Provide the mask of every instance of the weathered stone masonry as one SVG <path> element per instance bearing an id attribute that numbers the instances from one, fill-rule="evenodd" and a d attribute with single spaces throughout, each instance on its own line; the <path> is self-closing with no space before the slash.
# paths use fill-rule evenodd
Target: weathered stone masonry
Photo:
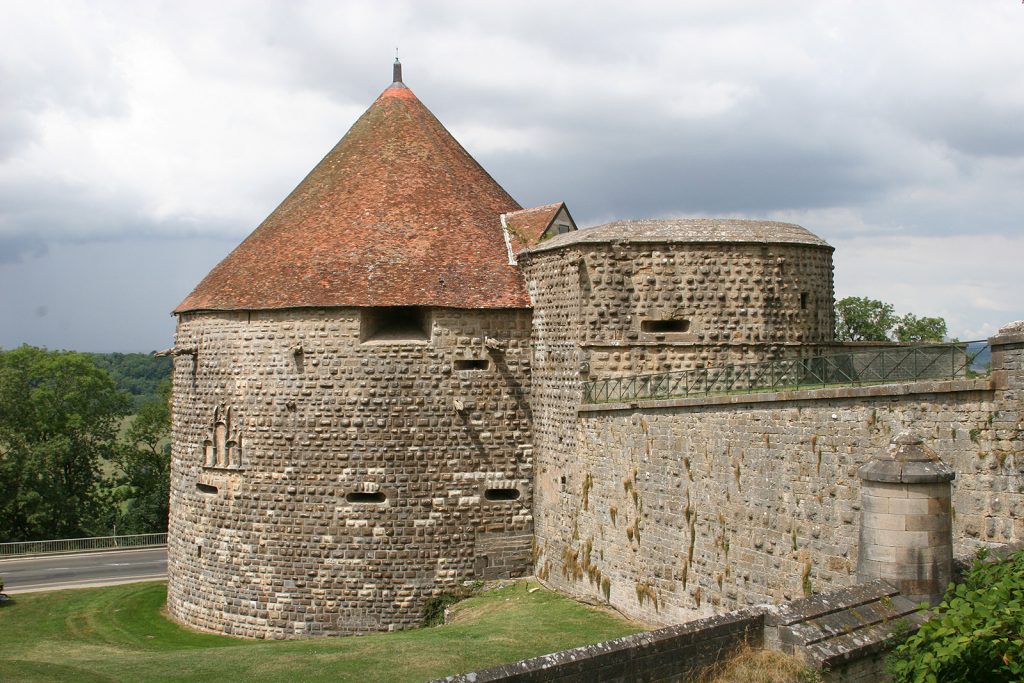
<path id="1" fill-rule="evenodd" d="M 855 583 L 861 508 L 859 466 L 886 449 L 892 436 L 908 429 L 957 473 L 953 483 L 954 553 L 964 556 L 983 544 L 1014 543 L 1024 539 L 1024 430 L 1019 393 L 1024 382 L 1020 331 L 993 338 L 993 376 L 985 379 L 653 402 L 637 405 L 583 406 L 571 429 L 575 434 L 577 471 L 561 492 L 561 510 L 537 503 L 539 571 L 550 584 L 569 593 L 607 600 L 625 613 L 662 623 L 673 623 L 750 604 L 779 602 Z M 548 454 L 538 451 L 538 468 L 551 467 Z"/>
<path id="2" fill-rule="evenodd" d="M 174 617 L 203 629 L 257 638 L 353 633 L 416 625 L 425 599 L 470 579 L 520 575 L 529 569 L 532 534 L 528 311 L 432 310 L 430 341 L 361 343 L 358 309 L 183 314 L 178 328 L 175 376 L 172 515 L 169 551 L 169 610 Z M 228 413 L 241 439 L 239 459 L 206 465 L 205 448 L 215 439 L 216 419 Z M 484 346 L 489 337 L 501 348 Z"/>
<path id="3" fill-rule="evenodd" d="M 680 485 L 683 462 L 640 473 L 640 461 L 651 461 L 657 447 L 668 448 L 666 436 L 655 447 L 652 436 L 635 437 L 640 421 L 601 430 L 588 428 L 592 420 L 579 414 L 583 380 L 686 369 L 812 353 L 833 339 L 831 247 L 796 225 L 700 218 L 696 220 L 626 222 L 562 236 L 540 244 L 519 257 L 533 302 L 533 394 L 536 467 L 535 509 L 538 556 L 536 575 L 563 591 L 603 599 L 642 619 L 667 622 L 713 613 L 721 599 L 708 588 L 701 589 L 685 610 L 666 604 L 663 577 L 696 588 L 687 578 L 690 549 L 680 542 L 680 532 L 696 522 L 697 506 L 687 507 L 681 491 L 666 492 L 671 513 L 683 521 L 681 527 L 656 531 L 644 517 L 644 490 Z M 689 424 L 677 431 L 697 443 L 708 434 Z"/>
<path id="4" fill-rule="evenodd" d="M 570 594 L 603 600 L 647 622 L 673 623 L 756 603 L 779 602 L 855 581 L 861 494 L 857 469 L 907 429 L 956 472 L 951 513 L 958 555 L 981 544 L 1024 540 L 1021 462 L 1024 328 L 1011 328 L 995 340 L 992 378 L 596 406 L 582 406 L 583 381 L 813 355 L 833 345 L 832 247 L 797 225 L 725 219 L 625 221 L 577 232 L 563 203 L 524 209 L 488 175 L 406 86 L 396 63 L 393 82 L 291 194 L 179 304 L 174 376 L 168 612 L 184 624 L 211 631 L 256 638 L 358 633 L 415 626 L 427 599 L 470 580 L 529 573 Z M 875 555 L 886 555 L 896 534 L 877 533 Z"/>

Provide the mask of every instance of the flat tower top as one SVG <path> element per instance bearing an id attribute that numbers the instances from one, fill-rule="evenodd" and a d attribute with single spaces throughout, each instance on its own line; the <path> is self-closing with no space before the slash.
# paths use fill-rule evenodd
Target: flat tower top
<path id="1" fill-rule="evenodd" d="M 530 248 L 527 252 L 540 252 L 578 244 L 626 241 L 641 243 L 731 243 L 802 244 L 833 249 L 830 245 L 801 226 L 783 222 L 718 218 L 685 218 L 681 219 L 647 220 L 623 220 L 560 235 Z"/>

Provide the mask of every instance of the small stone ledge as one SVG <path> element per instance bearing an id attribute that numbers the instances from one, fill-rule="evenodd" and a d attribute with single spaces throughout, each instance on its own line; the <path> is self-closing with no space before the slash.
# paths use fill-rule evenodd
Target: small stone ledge
<path id="1" fill-rule="evenodd" d="M 767 403 L 786 401 L 820 400 L 894 396 L 905 396 L 919 394 L 966 392 L 971 391 L 991 391 L 994 387 L 992 378 L 983 379 L 931 380 L 901 384 L 887 384 L 852 387 L 838 387 L 772 392 L 756 392 L 740 394 L 697 397 L 594 404 L 581 404 L 578 409 L 579 413 L 609 412 L 623 410 L 689 407 Z"/>
<path id="2" fill-rule="evenodd" d="M 783 651 L 801 655 L 813 668 L 836 670 L 856 660 L 860 660 L 886 650 L 890 639 L 897 631 L 916 630 L 928 615 L 920 606 L 899 593 L 897 589 L 884 580 L 878 580 L 799 600 L 780 607 L 770 607 L 765 615 L 766 643 Z"/>
<path id="3" fill-rule="evenodd" d="M 911 611 L 897 616 L 887 621 L 878 623 L 807 646 L 804 652 L 805 661 L 814 669 L 836 671 L 847 665 L 888 651 L 890 647 L 890 640 L 899 634 L 914 633 L 927 618 L 927 611 Z"/>
<path id="4" fill-rule="evenodd" d="M 998 345 L 1000 346 L 1024 344 L 1024 321 L 1015 321 L 1002 326 L 995 336 L 989 338 L 990 345 Z"/>
<path id="5" fill-rule="evenodd" d="M 1024 541 L 1007 544 L 985 544 L 979 547 L 978 551 L 984 549 L 986 553 L 983 563 L 992 563 L 1002 561 L 1014 553 L 1024 550 Z M 977 550 L 973 553 L 959 555 L 953 559 L 953 580 L 960 583 L 965 573 L 972 568 L 977 557 Z"/>
<path id="6" fill-rule="evenodd" d="M 920 484 L 945 482 L 952 481 L 955 477 L 955 471 L 944 465 L 941 461 L 931 462 L 907 462 L 873 460 L 860 468 L 857 473 L 863 480 L 876 482 L 891 483 Z"/>
<path id="7" fill-rule="evenodd" d="M 1008 334 L 999 334 L 988 339 L 990 344 L 999 346 L 1018 345 L 1024 344 L 1024 333 L 1012 333 Z"/>
<path id="8" fill-rule="evenodd" d="M 898 589 L 883 579 L 856 585 L 796 600 L 783 605 L 766 607 L 765 625 L 769 627 L 784 627 L 803 621 L 822 617 L 836 612 L 898 595 Z"/>

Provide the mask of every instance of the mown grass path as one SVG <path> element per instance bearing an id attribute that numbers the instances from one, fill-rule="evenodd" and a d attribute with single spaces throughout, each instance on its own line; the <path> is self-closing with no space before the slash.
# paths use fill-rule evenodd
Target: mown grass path
<path id="1" fill-rule="evenodd" d="M 530 594 L 526 581 L 479 595 L 459 604 L 454 624 L 388 634 L 289 641 L 249 641 L 192 632 L 170 622 L 162 614 L 167 589 L 161 582 L 15 596 L 15 601 L 0 607 L 0 681 L 72 681 L 76 683 L 99 681 L 329 681 L 387 682 L 418 681 L 482 668 L 638 632 L 643 628 L 603 611 L 592 609 L 542 589 Z"/>

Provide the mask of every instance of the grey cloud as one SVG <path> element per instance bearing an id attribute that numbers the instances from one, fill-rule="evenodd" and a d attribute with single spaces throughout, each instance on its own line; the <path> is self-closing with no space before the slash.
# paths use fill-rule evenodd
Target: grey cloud
<path id="1" fill-rule="evenodd" d="M 5 110 L 0 104 L 0 162 L 11 158 L 23 150 L 35 140 L 38 135 L 38 127 L 34 124 L 32 117 L 23 112 Z M 4 93 L 0 92 L 0 101 Z"/>
<path id="2" fill-rule="evenodd" d="M 45 250 L 44 242 L 56 240 L 68 242 L 104 241 L 125 236 L 143 237 L 150 236 L 200 235 L 215 236 L 238 235 L 242 227 L 231 222 L 186 216 L 156 217 L 132 195 L 115 189 L 103 194 L 90 185 L 49 178 L 45 179 L 26 179 L 0 184 L 0 238 L 11 258 L 0 254 L 0 261 L 10 262 L 26 255 L 37 255 Z"/>
<path id="3" fill-rule="evenodd" d="M 991 107 L 977 102 L 961 102 L 948 107 L 919 112 L 915 120 L 909 124 L 916 133 L 929 140 L 943 143 L 956 152 L 969 156 L 1024 157 L 1024 107 L 1018 110 Z"/>
<path id="4" fill-rule="evenodd" d="M 72 348 L 85 351 L 148 351 L 169 347 L 173 341 L 174 319 L 169 313 L 214 265 L 234 247 L 235 240 L 191 238 L 187 239 L 134 239 L 95 243 L 64 243 L 52 245 L 46 254 L 34 260 L 16 264 L 0 264 L 0 344 L 0 348 L 12 348 L 24 343 L 55 348 Z"/>
<path id="5" fill-rule="evenodd" d="M 581 225 L 619 218 L 684 214 L 762 215 L 822 211 L 863 221 L 867 230 L 897 230 L 925 236 L 978 233 L 1016 235 L 1020 231 L 1024 109 L 1011 96 L 1020 89 L 1019 58 L 998 47 L 974 50 L 950 75 L 943 69 L 946 48 L 905 42 L 919 12 L 934 24 L 956 24 L 946 5 L 920 2 L 891 8 L 883 22 L 858 4 L 806 6 L 758 2 L 634 3 L 581 12 L 578 3 L 245 2 L 103 7 L 108 23 L 133 38 L 131 50 L 145 44 L 181 62 L 170 67 L 209 94 L 230 83 L 241 96 L 251 91 L 262 110 L 243 100 L 221 117 L 207 117 L 209 103 L 186 91 L 170 94 L 196 114 L 180 130 L 280 108 L 280 117 L 313 101 L 364 109 L 389 82 L 394 45 L 401 47 L 407 83 L 450 130 L 544 131 L 544 144 L 512 151 L 497 147 L 468 150 L 525 206 L 565 199 Z M 296 140 L 265 140 L 256 129 L 251 143 L 266 158 L 228 179 L 208 179 L 209 198 L 237 215 L 209 220 L 198 200 L 177 202 L 169 192 L 147 193 L 147 168 L 130 190 L 98 176 L 58 180 L 45 167 L 22 173 L 10 165 L 0 186 L 0 289 L 24 282 L 41 296 L 0 314 L 21 326 L 23 341 L 80 338 L 79 348 L 112 349 L 111 338 L 127 350 L 160 346 L 170 327 L 167 311 L 281 199 L 337 139 L 326 140 L 303 169 L 274 157 L 285 144 L 311 144 L 307 130 L 295 130 Z M 103 119 L 106 145 L 119 117 L 136 104 L 117 62 L 136 53 L 111 54 L 89 13 L 81 14 L 80 42 L 62 51 L 45 44 L 23 70 L 0 65 L 0 163 L 16 158 L 42 139 L 43 112 L 68 117 L 88 136 L 93 122 Z M 208 128 L 203 151 L 157 147 L 153 154 L 195 155 L 197 167 L 238 154 L 238 140 Z M 737 88 L 741 95 L 719 111 L 685 107 L 703 83 Z M 137 318 L 149 336 L 143 341 L 104 310 L 93 321 L 66 308 L 103 301 Z M 141 282 L 137 299 L 110 295 L 110 273 Z M 160 277 L 107 258 L 152 261 Z M 82 300 L 52 289 L 91 281 Z M 157 213 L 152 206 L 189 206 L 197 215 Z M 194 250 L 176 237 L 213 235 Z M 172 184 L 174 178 L 157 162 L 153 176 Z M 336 121 L 338 138 L 355 121 Z M 971 11 L 995 15 L 994 2 Z M 60 151 L 39 157 L 57 165 Z M 844 235 L 840 219 L 828 229 Z M 858 28 L 871 26 L 870 42 Z M 302 119 L 315 127 L 316 113 Z"/>
<path id="6" fill-rule="evenodd" d="M 860 201 L 881 191 L 880 185 L 862 173 L 854 160 L 787 149 L 737 149 L 716 153 L 712 150 L 681 147 L 674 153 L 641 158 L 576 157 L 530 171 L 522 161 L 511 176 L 509 184 L 519 188 L 529 204 L 556 199 L 542 196 L 555 188 L 567 199 L 578 220 L 585 223 L 592 217 L 649 217 L 691 213 L 766 213 L 795 207 L 818 207 Z"/>
<path id="7" fill-rule="evenodd" d="M 47 244 L 39 237 L 28 235 L 16 235 L 8 236 L 0 235 L 0 266 L 7 264 L 19 263 L 28 259 L 37 258 L 45 255 L 48 250 Z"/>

